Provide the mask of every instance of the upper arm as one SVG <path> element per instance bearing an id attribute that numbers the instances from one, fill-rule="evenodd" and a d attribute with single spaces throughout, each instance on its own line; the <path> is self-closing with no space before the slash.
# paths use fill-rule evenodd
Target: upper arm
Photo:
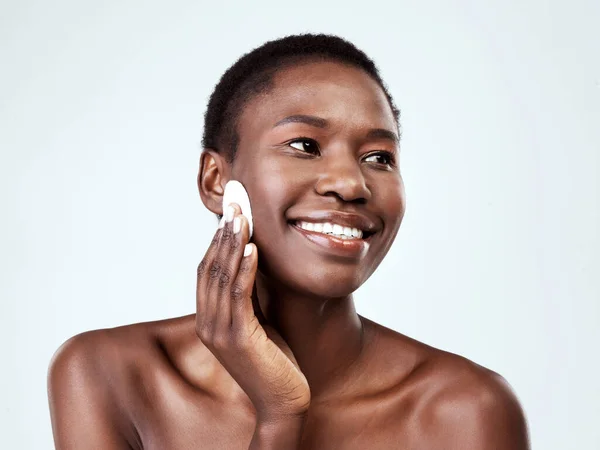
<path id="1" fill-rule="evenodd" d="M 431 448 L 482 450 L 529 450 L 530 446 L 526 420 L 522 408 L 508 383 L 497 373 L 483 378 L 471 378 L 451 387 L 433 404 L 429 416 Z"/>
<path id="2" fill-rule="evenodd" d="M 55 446 L 59 450 L 90 448 L 115 449 L 130 449 L 127 441 L 119 431 L 118 418 L 119 414 L 109 390 L 109 384 L 105 381 L 101 367 L 107 363 L 99 358 L 97 352 L 101 331 L 83 333 L 67 340 L 55 353 L 50 363 L 48 373 L 48 396 Z"/>

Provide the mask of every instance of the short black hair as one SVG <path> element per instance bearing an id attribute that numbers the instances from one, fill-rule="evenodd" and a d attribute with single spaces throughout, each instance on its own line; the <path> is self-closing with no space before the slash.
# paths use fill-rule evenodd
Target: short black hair
<path id="1" fill-rule="evenodd" d="M 256 95 L 268 92 L 273 86 L 273 79 L 276 72 L 295 63 L 312 60 L 337 61 L 363 70 L 379 84 L 385 93 L 395 119 L 396 125 L 399 131 L 400 112 L 395 104 L 373 61 L 362 51 L 350 42 L 336 35 L 304 33 L 304 34 L 289 35 L 282 38 L 269 41 L 240 57 L 221 77 L 210 97 L 204 117 L 204 128 L 201 147 L 211 149 L 222 154 L 229 163 L 234 161 L 239 146 L 238 121 L 245 104 Z"/>

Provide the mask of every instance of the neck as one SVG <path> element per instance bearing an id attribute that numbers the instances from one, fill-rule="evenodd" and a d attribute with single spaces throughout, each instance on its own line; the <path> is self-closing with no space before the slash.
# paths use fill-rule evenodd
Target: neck
<path id="1" fill-rule="evenodd" d="M 260 306 L 269 324 L 276 329 L 289 346 L 310 386 L 312 400 L 318 399 L 326 393 L 331 394 L 340 381 L 346 378 L 350 369 L 361 357 L 365 339 L 362 321 L 356 312 L 352 295 L 340 298 L 319 298 L 302 294 L 274 284 L 257 271 L 256 282 L 257 292 Z"/>

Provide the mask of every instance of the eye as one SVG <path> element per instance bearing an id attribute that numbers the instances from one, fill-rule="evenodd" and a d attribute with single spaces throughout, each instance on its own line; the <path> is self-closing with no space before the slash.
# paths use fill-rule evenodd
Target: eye
<path id="1" fill-rule="evenodd" d="M 289 142 L 288 145 L 292 146 L 292 147 L 305 152 L 310 153 L 316 153 L 319 151 L 317 142 L 313 139 L 301 137 Z M 292 144 L 297 144 L 298 146 L 296 147 Z"/>
<path id="2" fill-rule="evenodd" d="M 370 158 L 377 157 L 383 159 L 383 162 L 379 162 L 377 163 L 392 166 L 396 165 L 395 164 L 395 159 L 393 154 L 389 152 L 385 151 L 386 152 L 380 152 L 374 153 L 365 158 L 365 160 Z"/>

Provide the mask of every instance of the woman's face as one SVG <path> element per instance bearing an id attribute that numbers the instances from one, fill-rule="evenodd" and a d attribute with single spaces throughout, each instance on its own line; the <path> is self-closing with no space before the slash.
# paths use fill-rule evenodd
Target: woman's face
<path id="1" fill-rule="evenodd" d="M 254 238 L 259 254 L 259 271 L 268 278 L 302 293 L 322 297 L 341 297 L 350 294 L 366 281 L 386 255 L 398 232 L 405 210 L 405 193 L 399 166 L 399 145 L 387 135 L 398 135 L 392 112 L 382 89 L 364 71 L 333 62 L 309 62 L 279 71 L 274 78 L 275 87 L 268 94 L 255 97 L 243 108 L 238 127 L 240 140 L 236 159 L 231 168 L 231 177 L 242 182 L 247 190 L 251 201 L 254 223 Z M 338 223 L 343 219 L 327 215 L 334 212 L 362 217 L 364 223 L 356 228 L 372 227 L 375 232 L 369 239 L 348 249 L 340 248 L 351 241 L 340 241 L 337 246 L 321 234 L 304 234 L 293 223 L 300 218 L 317 223 L 331 222 Z M 317 118 L 310 120 L 298 118 L 280 123 L 283 119 L 299 115 Z M 389 155 L 380 152 L 391 152 L 397 164 L 390 164 Z M 390 133 L 378 132 L 372 129 L 386 130 Z"/>

